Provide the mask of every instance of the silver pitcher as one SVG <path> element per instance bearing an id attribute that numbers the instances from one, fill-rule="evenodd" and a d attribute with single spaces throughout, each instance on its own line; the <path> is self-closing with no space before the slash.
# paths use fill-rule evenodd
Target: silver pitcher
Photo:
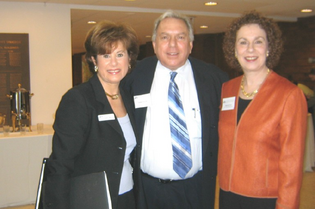
<path id="1" fill-rule="evenodd" d="M 30 99 L 34 94 L 21 87 L 21 84 L 18 84 L 18 88 L 14 91 L 10 91 L 10 95 L 7 95 L 8 99 L 9 97 L 11 101 L 11 109 L 12 127 L 12 131 L 15 132 L 17 127 L 18 130 L 21 130 L 22 120 L 22 119 L 26 119 L 28 121 L 29 131 L 33 131 L 31 129 L 31 122 L 30 103 Z"/>

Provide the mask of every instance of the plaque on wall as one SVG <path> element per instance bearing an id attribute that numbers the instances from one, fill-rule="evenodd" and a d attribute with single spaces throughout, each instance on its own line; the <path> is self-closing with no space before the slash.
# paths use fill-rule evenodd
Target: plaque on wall
<path id="1" fill-rule="evenodd" d="M 18 88 L 18 84 L 21 84 L 24 89 L 30 90 L 29 57 L 29 35 L 25 33 L 0 33 L 0 96 L 0 113 L 7 115 L 6 120 L 7 126 L 12 124 L 11 116 L 10 99 L 6 95 L 10 94 L 10 91 L 14 91 Z"/>

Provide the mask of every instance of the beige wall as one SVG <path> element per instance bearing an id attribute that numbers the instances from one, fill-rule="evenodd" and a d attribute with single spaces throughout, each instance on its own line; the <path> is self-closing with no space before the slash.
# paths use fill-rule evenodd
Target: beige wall
<path id="1" fill-rule="evenodd" d="M 35 93 L 31 100 L 31 110 L 32 124 L 34 125 L 39 122 L 47 124 L 52 124 L 54 120 L 53 116 L 62 96 L 72 85 L 71 47 L 71 37 L 70 10 L 69 6 L 60 4 L 28 3 L 20 3 L 0 2 L 0 33 L 29 33 L 30 73 L 30 93 Z"/>

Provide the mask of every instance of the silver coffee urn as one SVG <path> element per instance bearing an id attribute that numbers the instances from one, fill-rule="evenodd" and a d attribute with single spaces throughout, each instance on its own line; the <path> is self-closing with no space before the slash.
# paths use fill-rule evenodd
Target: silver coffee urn
<path id="1" fill-rule="evenodd" d="M 34 94 L 21 87 L 21 84 L 18 84 L 18 88 L 14 91 L 10 91 L 10 95 L 7 95 L 8 98 L 10 98 L 11 104 L 11 112 L 12 126 L 12 130 L 13 132 L 22 130 L 21 129 L 22 125 L 27 125 L 22 123 L 25 119 L 28 123 L 29 130 L 31 133 L 31 122 L 30 103 L 30 99 Z"/>

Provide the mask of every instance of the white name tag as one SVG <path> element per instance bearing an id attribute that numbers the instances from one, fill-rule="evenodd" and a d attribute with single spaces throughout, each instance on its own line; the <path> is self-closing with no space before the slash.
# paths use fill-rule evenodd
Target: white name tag
<path id="1" fill-rule="evenodd" d="M 106 114 L 98 115 L 98 121 L 102 121 L 115 120 L 115 117 L 113 113 L 109 114 Z"/>
<path id="2" fill-rule="evenodd" d="M 235 107 L 235 97 L 229 97 L 227 98 L 223 98 L 222 111 L 229 110 L 233 110 Z"/>
<path id="3" fill-rule="evenodd" d="M 135 109 L 136 108 L 141 108 L 150 106 L 150 93 L 147 94 L 139 95 L 134 96 Z"/>

